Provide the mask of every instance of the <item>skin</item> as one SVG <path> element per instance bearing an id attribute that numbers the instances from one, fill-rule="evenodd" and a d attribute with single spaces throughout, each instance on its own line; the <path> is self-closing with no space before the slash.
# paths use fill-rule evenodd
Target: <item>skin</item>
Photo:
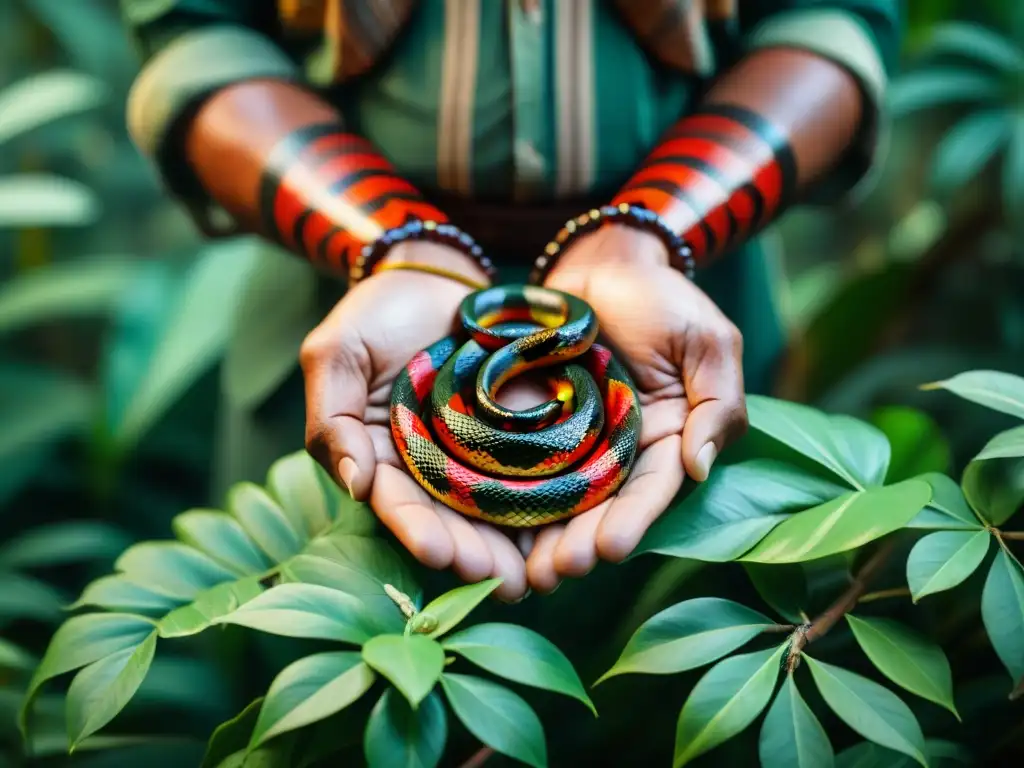
<path id="1" fill-rule="evenodd" d="M 565 524 L 509 535 L 485 523 L 470 520 L 436 503 L 405 471 L 394 450 L 388 426 L 389 389 L 397 373 L 415 353 L 451 331 L 459 302 L 471 289 L 447 278 L 410 271 L 381 272 L 355 285 L 304 342 L 300 358 L 306 386 L 308 450 L 355 498 L 368 500 L 380 519 L 419 561 L 432 568 L 451 568 L 467 582 L 495 576 L 505 579 L 496 596 L 509 602 L 524 598 L 529 589 L 548 594 L 565 578 L 584 576 L 601 559 L 616 563 L 627 557 L 680 488 L 686 475 L 703 482 L 720 450 L 746 430 L 740 333 L 705 294 L 668 265 L 664 247 L 652 235 L 611 225 L 580 240 L 560 260 L 545 284 L 581 297 L 595 309 L 604 332 L 632 372 L 641 395 L 644 424 L 640 454 L 631 477 L 615 497 Z M 830 171 L 850 144 L 861 119 L 861 95 L 855 80 L 842 68 L 812 54 L 794 50 L 775 49 L 756 52 L 723 75 L 706 99 L 748 107 L 789 130 L 800 182 L 803 187 Z M 186 156 L 208 191 L 241 221 L 255 228 L 257 191 L 263 161 L 276 142 L 298 127 L 338 117 L 331 107 L 293 84 L 250 81 L 227 88 L 211 97 L 196 114 L 186 135 Z M 439 265 L 483 282 L 483 273 L 461 253 L 434 244 L 410 243 L 394 248 L 389 259 Z M 502 394 L 506 405 L 523 407 L 540 401 L 541 395 L 524 383 Z"/>

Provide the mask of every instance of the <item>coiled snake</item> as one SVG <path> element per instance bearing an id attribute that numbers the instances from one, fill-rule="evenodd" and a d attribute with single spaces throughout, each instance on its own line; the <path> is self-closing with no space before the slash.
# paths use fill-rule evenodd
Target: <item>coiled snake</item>
<path id="1" fill-rule="evenodd" d="M 612 495 L 627 478 L 637 453 L 641 424 L 638 395 L 628 373 L 607 348 L 596 343 L 598 322 L 590 306 L 569 294 L 532 286 L 498 286 L 469 294 L 459 308 L 462 332 L 445 338 L 417 354 L 399 374 L 392 390 L 390 416 L 396 447 L 414 477 L 434 498 L 465 515 L 508 526 L 531 527 L 570 517 L 593 507 Z M 499 389 L 514 376 L 539 368 L 549 368 L 546 379 L 553 399 L 523 411 L 508 410 L 495 400 Z"/>

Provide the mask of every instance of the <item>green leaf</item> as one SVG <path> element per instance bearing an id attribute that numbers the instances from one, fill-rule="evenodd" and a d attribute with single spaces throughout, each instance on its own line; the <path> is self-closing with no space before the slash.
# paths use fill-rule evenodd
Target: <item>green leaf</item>
<path id="1" fill-rule="evenodd" d="M 671 674 L 699 667 L 723 657 L 743 645 L 775 623 L 769 618 L 736 602 L 719 598 L 698 598 L 679 603 L 660 612 L 642 624 L 632 636 L 616 662 L 597 682 L 622 674 L 632 673 L 653 674 Z"/>
<path id="2" fill-rule="evenodd" d="M 874 426 L 850 417 L 829 415 L 808 406 L 752 394 L 747 399 L 750 427 L 785 445 L 826 468 L 855 488 L 883 483 L 890 459 L 890 445 L 884 434 Z"/>
<path id="3" fill-rule="evenodd" d="M 773 530 L 741 560 L 765 563 L 787 563 L 808 561 L 854 549 L 903 527 L 928 503 L 932 492 L 929 484 L 920 480 L 908 480 L 894 485 L 853 492 L 820 506 L 792 516 Z"/>
<path id="4" fill-rule="evenodd" d="M 182 604 L 178 599 L 152 591 L 130 581 L 122 574 L 98 578 L 86 587 L 77 601 L 67 608 L 73 611 L 88 606 L 102 607 L 108 610 L 147 614 L 163 614 Z"/>
<path id="5" fill-rule="evenodd" d="M 427 635 L 432 638 L 439 637 L 460 623 L 476 606 L 490 595 L 503 581 L 499 578 L 493 578 L 476 583 L 462 586 L 445 593 L 432 601 L 419 612 L 423 615 L 433 617 L 437 623 L 435 628 Z"/>
<path id="6" fill-rule="evenodd" d="M 976 370 L 962 373 L 946 380 L 931 383 L 921 386 L 924 390 L 944 389 L 962 398 L 1000 412 L 1024 419 L 1024 378 L 1003 372 L 987 370 Z"/>
<path id="7" fill-rule="evenodd" d="M 982 461 L 999 459 L 1024 457 L 1024 424 L 1022 426 L 1007 430 L 994 436 L 974 458 L 974 461 Z"/>
<path id="8" fill-rule="evenodd" d="M 991 159 L 1004 147 L 1010 135 L 1012 124 L 1011 113 L 1007 108 L 997 107 L 976 112 L 967 116 L 952 127 L 943 137 L 936 148 L 931 174 L 931 184 L 940 194 L 949 195 L 977 176 Z M 946 467 L 935 467 L 942 471 Z"/>
<path id="9" fill-rule="evenodd" d="M 72 520 L 64 522 L 39 526 L 6 542 L 0 549 L 0 566 L 11 569 L 22 568 L 47 567 L 97 560 L 112 559 L 132 542 L 122 530 L 101 522 Z"/>
<path id="10" fill-rule="evenodd" d="M 320 721 L 341 710 L 360 698 L 372 685 L 376 676 L 355 650 L 314 654 L 301 659 L 289 665 L 276 677 L 267 693 L 249 744 L 253 749 L 276 735 Z"/>
<path id="11" fill-rule="evenodd" d="M 910 757 L 871 742 L 862 742 L 838 754 L 835 764 L 836 768 L 911 768 L 916 765 L 916 761 Z M 933 768 L 954 763 L 973 764 L 970 755 L 960 746 L 946 741 L 930 739 L 925 742 L 925 753 L 928 759 L 928 764 Z"/>
<path id="12" fill-rule="evenodd" d="M 782 617 L 796 625 L 805 621 L 803 611 L 807 608 L 808 594 L 806 575 L 803 567 L 798 564 L 776 564 L 766 565 L 758 563 L 744 563 L 744 569 L 758 593 L 766 603 Z"/>
<path id="13" fill-rule="evenodd" d="M 447 734 L 447 717 L 440 696 L 435 692 L 431 692 L 414 711 L 407 701 L 392 688 L 385 691 L 371 713 L 365 732 L 364 751 L 368 768 L 435 768 L 443 755 Z"/>
<path id="14" fill-rule="evenodd" d="M 444 651 L 437 642 L 421 635 L 380 635 L 369 640 L 363 645 L 362 654 L 365 662 L 389 680 L 406 698 L 414 710 L 432 689 L 440 677 L 444 668 Z"/>
<path id="15" fill-rule="evenodd" d="M 0 462 L 7 466 L 29 451 L 42 447 L 70 433 L 82 432 L 88 424 L 93 408 L 93 393 L 75 380 L 46 373 L 21 369 L 5 369 L 0 372 L 0 422 L 4 426 L 0 433 Z"/>
<path id="16" fill-rule="evenodd" d="M 795 768 L 831 768 L 834 763 L 834 753 L 826 732 L 800 694 L 792 675 L 788 675 L 778 693 L 763 723 L 759 743 L 759 758 L 762 766 L 783 766 Z"/>
<path id="17" fill-rule="evenodd" d="M 0 573 L 0 581 L 3 587 L 0 591 L 0 623 L 13 619 L 33 619 L 41 621 L 59 621 L 63 614 L 64 600 L 62 594 L 47 583 L 35 578 L 15 573 Z"/>
<path id="18" fill-rule="evenodd" d="M 336 489 L 329 495 L 325 493 L 329 486 L 318 477 L 323 471 L 309 455 L 304 452 L 289 455 L 278 460 L 272 465 L 268 473 L 267 489 L 278 502 L 294 529 L 304 533 L 307 539 L 329 529 L 334 519 L 334 514 L 342 496 L 340 489 Z"/>
<path id="19" fill-rule="evenodd" d="M 986 529 L 975 532 L 955 531 L 940 531 L 924 537 L 916 543 L 909 554 L 906 567 L 908 583 L 915 602 L 925 596 L 950 589 L 960 584 L 972 574 L 981 563 L 989 549 L 991 535 Z"/>
<path id="20" fill-rule="evenodd" d="M 689 558 L 709 562 L 723 562 L 735 559 L 751 548 L 792 512 L 813 507 L 845 493 L 846 488 L 778 461 L 758 459 L 717 467 L 709 478 L 681 501 L 672 505 L 651 527 L 636 550 L 637 554 L 649 552 L 680 558 Z"/>
<path id="21" fill-rule="evenodd" d="M 378 629 L 364 611 L 362 602 L 351 595 L 325 587 L 307 584 L 282 584 L 269 589 L 230 613 L 217 618 L 211 623 L 222 624 L 233 624 L 280 636 L 339 641 L 355 644 L 365 643 L 377 633 Z"/>
<path id="22" fill-rule="evenodd" d="M 15 670 L 28 671 L 34 669 L 37 662 L 31 655 L 16 645 L 0 637 L 0 670 Z"/>
<path id="23" fill-rule="evenodd" d="M 173 531 L 180 540 L 199 551 L 237 575 L 244 576 L 265 571 L 272 565 L 271 560 L 255 546 L 236 519 L 226 513 L 216 510 L 194 509 L 177 515 L 172 522 Z"/>
<path id="24" fill-rule="evenodd" d="M 298 553 L 302 549 L 303 539 L 298 530 L 292 526 L 288 518 L 278 504 L 261 488 L 253 483 L 244 482 L 234 485 L 228 495 L 228 507 L 248 535 L 263 552 L 274 562 L 279 563 Z"/>
<path id="25" fill-rule="evenodd" d="M 114 567 L 131 581 L 152 591 L 180 600 L 193 599 L 200 593 L 221 583 L 234 580 L 236 575 L 202 553 L 178 542 L 161 541 L 157 542 L 143 542 L 132 546 L 119 557 Z"/>
<path id="26" fill-rule="evenodd" d="M 200 768 L 217 768 L 232 755 L 246 749 L 260 712 L 264 699 L 260 697 L 251 702 L 235 717 L 219 725 L 212 734 L 208 742 L 207 749 Z"/>
<path id="27" fill-rule="evenodd" d="M 743 731 L 763 710 L 771 698 L 779 672 L 782 655 L 788 647 L 788 642 L 776 648 L 730 657 L 716 664 L 697 682 L 682 709 L 677 726 L 673 767 L 679 768 Z"/>
<path id="28" fill-rule="evenodd" d="M 981 610 L 984 625 L 994 649 L 1015 683 L 1024 675 L 1024 575 L 1020 566 L 1004 549 L 1000 549 L 991 567 L 982 593 Z"/>
<path id="29" fill-rule="evenodd" d="M 919 725 L 911 710 L 892 692 L 868 679 L 844 669 L 818 661 L 804 654 L 803 656 L 826 703 L 846 724 L 864 738 L 909 756 L 926 768 L 928 764 L 925 754 L 924 738 Z"/>
<path id="30" fill-rule="evenodd" d="M 102 81 L 88 74 L 64 69 L 56 69 L 24 78 L 0 92 L 0 144 L 9 141 L 17 136 L 64 117 L 96 108 L 108 100 L 110 93 Z"/>
<path id="31" fill-rule="evenodd" d="M 962 104 L 998 102 L 1005 96 L 1005 90 L 998 78 L 991 75 L 966 69 L 932 67 L 928 69 L 907 74 L 892 83 L 888 91 L 888 104 L 891 114 L 895 117 L 903 116 L 916 111 Z"/>
<path id="32" fill-rule="evenodd" d="M 206 246 L 185 279 L 175 309 L 169 314 L 174 320 L 166 329 L 154 353 L 148 371 L 130 402 L 117 432 L 117 439 L 122 451 L 134 445 L 192 385 L 202 375 L 220 358 L 231 336 L 232 320 L 240 286 L 255 266 L 256 245 L 252 238 L 226 240 Z"/>
<path id="33" fill-rule="evenodd" d="M 420 602 L 421 590 L 410 570 L 392 547 L 381 538 L 332 533 L 331 535 L 314 540 L 302 554 L 289 561 L 286 570 L 300 580 L 334 587 L 364 598 L 387 596 L 383 588 L 389 584 L 410 597 L 416 605 Z"/>
<path id="34" fill-rule="evenodd" d="M 888 678 L 906 690 L 944 707 L 960 719 L 953 700 L 952 676 L 948 660 L 941 648 L 900 623 L 888 619 L 859 617 L 847 613 L 846 618 L 859 644 L 873 664 Z"/>
<path id="35" fill-rule="evenodd" d="M 989 67 L 999 72 L 1011 73 L 1024 71 L 1024 54 L 1009 41 L 999 34 L 980 25 L 966 22 L 948 21 L 936 29 L 924 52 L 928 56 L 958 56 Z"/>
<path id="36" fill-rule="evenodd" d="M 946 475 L 932 472 L 922 475 L 918 479 L 928 482 L 932 489 L 932 498 L 927 507 L 908 523 L 907 528 L 930 530 L 979 530 L 984 527 L 967 503 L 960 485 L 954 480 Z"/>
<path id="37" fill-rule="evenodd" d="M 999 459 L 995 460 L 971 461 L 963 471 L 962 486 L 966 498 L 981 518 L 986 519 L 993 527 L 1001 525 L 1011 518 L 1024 504 L 1024 459 Z"/>
<path id="38" fill-rule="evenodd" d="M 222 583 L 198 595 L 194 600 L 171 611 L 162 617 L 158 623 L 160 637 L 171 638 L 189 636 L 202 631 L 263 593 L 259 575 L 234 581 Z"/>
<path id="39" fill-rule="evenodd" d="M 445 650 L 456 653 L 489 672 L 509 680 L 562 694 L 579 700 L 596 715 L 596 710 L 572 664 L 554 644 L 536 632 L 525 627 L 501 623 L 486 623 L 471 627 L 447 638 L 442 644 Z"/>
<path id="40" fill-rule="evenodd" d="M 88 737 L 110 722 L 128 703 L 135 694 L 148 672 L 156 650 L 157 634 L 154 629 L 139 645 L 126 648 L 104 657 L 83 668 L 75 677 L 70 686 L 67 696 L 67 712 L 68 738 L 72 750 Z"/>
<path id="41" fill-rule="evenodd" d="M 52 227 L 57 226 L 80 226 L 92 224 L 99 218 L 101 207 L 98 197 L 87 187 L 72 179 L 40 173 L 0 176 L 0 228 Z"/>
<path id="42" fill-rule="evenodd" d="M 95 662 L 107 656 L 138 646 L 153 632 L 154 622 L 133 615 L 116 613 L 78 615 L 71 618 L 58 629 L 51 640 L 46 652 L 29 685 L 19 717 L 19 726 L 23 733 L 27 734 L 29 712 L 34 698 L 44 683 L 58 676 Z"/>
<path id="43" fill-rule="evenodd" d="M 498 752 L 537 768 L 547 768 L 547 753 L 542 724 L 534 711 L 521 697 L 505 687 L 475 676 L 447 673 L 441 677 L 442 687 L 455 714 L 471 734 L 484 744 Z"/>
<path id="44" fill-rule="evenodd" d="M 1003 213 L 1013 231 L 1019 235 L 1023 231 L 1019 213 L 1024 207 L 1024 119 L 1018 111 L 1006 154 L 1005 162 L 1002 170 L 1003 200 Z"/>
<path id="45" fill-rule="evenodd" d="M 945 472 L 951 463 L 950 448 L 937 423 L 927 414 L 917 409 L 900 406 L 878 408 L 872 413 L 871 422 L 886 435 L 891 447 L 892 455 L 886 479 L 887 484 L 897 482 L 931 472 Z"/>

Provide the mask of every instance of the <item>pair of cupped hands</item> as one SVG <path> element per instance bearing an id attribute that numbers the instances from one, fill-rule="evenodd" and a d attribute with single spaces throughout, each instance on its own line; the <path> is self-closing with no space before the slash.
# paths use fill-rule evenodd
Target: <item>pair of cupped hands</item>
<path id="1" fill-rule="evenodd" d="M 686 476 L 703 482 L 720 451 L 746 429 L 740 334 L 709 297 L 669 264 L 664 247 L 653 235 L 614 224 L 582 238 L 556 263 L 544 285 L 583 298 L 595 310 L 603 337 L 632 374 L 641 400 L 643 426 L 639 453 L 628 480 L 612 498 L 564 523 L 509 531 L 464 516 L 435 501 L 407 472 L 393 445 L 389 422 L 390 391 L 396 376 L 416 353 L 454 330 L 460 302 L 472 289 L 447 277 L 406 269 L 383 270 L 355 285 L 305 341 L 300 354 L 306 389 L 306 441 L 308 450 L 356 499 L 368 501 L 381 521 L 421 564 L 437 569 L 450 568 L 467 583 L 498 576 L 504 580 L 494 595 L 512 603 L 532 592 L 551 594 L 564 579 L 583 577 L 601 560 L 618 563 L 626 558 L 678 492 Z M 484 282 L 484 274 L 463 255 L 434 243 L 412 242 L 395 247 L 388 259 L 443 267 Z M 549 398 L 534 384 L 512 381 L 499 398 L 510 407 L 528 407 Z"/>

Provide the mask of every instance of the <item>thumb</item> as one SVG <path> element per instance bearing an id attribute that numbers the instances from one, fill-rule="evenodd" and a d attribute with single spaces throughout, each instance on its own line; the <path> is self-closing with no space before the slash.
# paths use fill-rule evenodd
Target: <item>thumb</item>
<path id="1" fill-rule="evenodd" d="M 682 454 L 684 467 L 692 478 L 701 482 L 707 479 L 713 463 L 724 448 L 747 430 L 747 420 L 742 369 L 742 339 L 734 327 L 730 323 L 725 331 L 699 339 L 694 347 L 686 350 L 682 375 L 690 409 L 684 425 L 682 439 Z"/>
<path id="2" fill-rule="evenodd" d="M 314 330 L 303 345 L 300 356 L 305 384 L 306 406 L 306 449 L 357 501 L 369 497 L 376 465 L 376 456 L 371 437 L 364 422 L 367 406 L 370 365 L 369 355 L 361 343 L 341 343 L 335 338 L 324 338 L 322 333 Z"/>

